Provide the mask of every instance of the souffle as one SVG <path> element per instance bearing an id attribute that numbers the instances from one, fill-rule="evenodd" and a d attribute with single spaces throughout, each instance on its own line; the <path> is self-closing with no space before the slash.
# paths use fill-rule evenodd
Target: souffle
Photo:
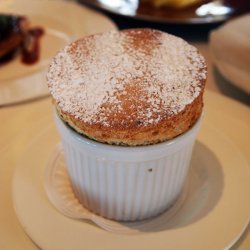
<path id="1" fill-rule="evenodd" d="M 149 29 L 130 29 L 119 31 L 111 31 L 85 37 L 68 45 L 57 54 L 51 62 L 47 76 L 48 86 L 54 100 L 57 111 L 63 121 L 80 134 L 97 141 L 110 144 L 133 146 L 154 144 L 174 138 L 184 133 L 195 124 L 202 112 L 203 104 L 203 95 L 207 74 L 206 62 L 197 49 L 180 38 L 157 30 Z"/>

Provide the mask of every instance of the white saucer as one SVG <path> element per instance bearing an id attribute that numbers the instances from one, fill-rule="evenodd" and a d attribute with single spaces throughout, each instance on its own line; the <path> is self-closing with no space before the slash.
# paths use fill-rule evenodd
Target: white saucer
<path id="1" fill-rule="evenodd" d="M 192 183 L 198 185 L 191 190 L 183 205 L 171 219 L 159 229 L 132 235 L 116 234 L 105 231 L 94 225 L 83 221 L 67 218 L 57 211 L 49 202 L 44 187 L 44 178 L 45 166 L 59 140 L 54 126 L 49 127 L 45 132 L 33 141 L 17 167 L 13 181 L 13 197 L 16 213 L 24 229 L 39 247 L 50 250 L 76 249 L 136 249 L 140 250 L 155 249 L 228 249 L 236 242 L 245 229 L 249 221 L 250 201 L 249 203 L 250 174 L 247 162 L 235 145 L 214 128 L 206 122 L 202 126 L 194 151 L 191 167 L 194 171 L 191 177 L 195 179 Z"/>
<path id="2" fill-rule="evenodd" d="M 0 2 L 0 9 L 2 13 L 12 13 L 27 16 L 32 27 L 41 27 L 45 30 L 45 34 L 41 37 L 41 53 L 39 62 L 33 65 L 25 65 L 21 63 L 20 57 L 15 58 L 13 61 L 0 66 L 0 105 L 6 105 L 28 100 L 48 95 L 48 89 L 46 83 L 45 83 L 47 68 L 51 59 L 56 53 L 60 49 L 71 41 L 83 36 L 116 28 L 112 21 L 100 14 L 73 2 L 59 1 L 45 1 L 23 0 L 7 0 L 9 1 Z"/>

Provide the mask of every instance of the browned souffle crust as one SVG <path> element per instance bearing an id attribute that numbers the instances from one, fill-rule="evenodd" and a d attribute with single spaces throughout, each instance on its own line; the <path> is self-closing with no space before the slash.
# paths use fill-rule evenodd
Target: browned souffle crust
<path id="1" fill-rule="evenodd" d="M 70 44 L 56 54 L 51 63 L 47 76 L 47 82 L 57 110 L 62 120 L 79 133 L 97 141 L 112 144 L 133 146 L 153 144 L 168 140 L 184 133 L 191 128 L 200 116 L 203 108 L 203 96 L 207 74 L 206 62 L 197 49 L 178 37 L 153 29 L 131 29 L 120 31 L 111 31 L 85 37 Z"/>

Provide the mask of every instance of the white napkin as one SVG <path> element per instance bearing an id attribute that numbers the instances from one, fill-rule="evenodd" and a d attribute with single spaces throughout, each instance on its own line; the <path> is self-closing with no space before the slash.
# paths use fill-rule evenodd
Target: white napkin
<path id="1" fill-rule="evenodd" d="M 215 30 L 210 33 L 210 50 L 212 59 L 214 63 L 217 67 L 221 74 L 229 81 L 234 84 L 247 93 L 250 94 L 250 14 L 242 16 L 229 21 L 219 28 Z"/>

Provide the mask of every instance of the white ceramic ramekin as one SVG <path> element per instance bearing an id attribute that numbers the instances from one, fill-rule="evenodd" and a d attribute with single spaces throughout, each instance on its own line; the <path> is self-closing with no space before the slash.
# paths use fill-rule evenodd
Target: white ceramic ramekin
<path id="1" fill-rule="evenodd" d="M 144 219 L 158 215 L 172 205 L 179 195 L 184 184 L 185 179 L 189 166 L 193 146 L 199 126 L 201 118 L 188 132 L 170 141 L 148 146 L 128 147 L 104 144 L 93 141 L 75 132 L 62 121 L 56 113 L 56 124 L 61 136 L 65 158 L 69 174 L 72 184 L 76 196 L 83 205 L 91 211 L 104 217 L 111 219 L 123 221 L 131 221 Z"/>

